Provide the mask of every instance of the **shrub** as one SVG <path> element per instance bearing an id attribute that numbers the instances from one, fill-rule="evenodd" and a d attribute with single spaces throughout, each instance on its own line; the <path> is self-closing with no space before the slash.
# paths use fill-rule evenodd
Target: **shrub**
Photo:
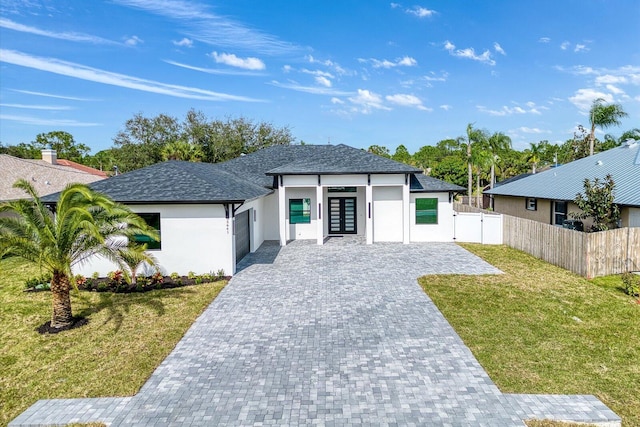
<path id="1" fill-rule="evenodd" d="M 192 280 L 196 278 L 196 276 L 197 276 L 195 272 L 191 271 L 189 271 L 187 275 L 188 278 Z"/>
<path id="2" fill-rule="evenodd" d="M 217 280 L 221 280 L 225 277 L 225 273 L 224 269 L 219 269 L 217 272 Z"/>
<path id="3" fill-rule="evenodd" d="M 97 286 L 97 291 L 99 292 L 103 292 L 108 290 L 108 287 L 106 283 L 99 283 Z"/>
<path id="4" fill-rule="evenodd" d="M 181 276 L 176 272 L 172 272 L 170 275 L 170 277 L 174 282 L 178 280 Z"/>
<path id="5" fill-rule="evenodd" d="M 46 289 L 50 289 L 50 284 L 52 277 L 50 274 L 43 274 L 43 275 L 31 278 L 25 280 L 25 288 L 30 289 L 40 289 L 38 290 Z"/>
<path id="6" fill-rule="evenodd" d="M 149 282 L 149 278 L 143 275 L 139 275 L 136 280 L 137 286 L 141 286 L 143 289 Z"/>
<path id="7" fill-rule="evenodd" d="M 162 285 L 164 278 L 162 274 L 163 273 L 157 272 L 151 276 L 150 284 L 151 283 L 152 285 Z M 160 288 L 162 286 L 158 287 Z"/>
<path id="8" fill-rule="evenodd" d="M 91 277 L 94 279 L 98 279 L 100 277 L 99 272 L 95 271 L 92 275 Z"/>
<path id="9" fill-rule="evenodd" d="M 124 275 L 122 271 L 121 270 L 117 270 L 108 273 L 107 276 L 116 287 L 117 287 L 122 283 L 124 279 Z"/>
<path id="10" fill-rule="evenodd" d="M 74 275 L 74 280 L 77 286 L 82 286 L 86 284 L 87 280 L 88 279 L 84 276 L 79 274 L 75 276 Z"/>
<path id="11" fill-rule="evenodd" d="M 624 292 L 628 295 L 636 297 L 640 296 L 640 276 L 632 273 L 628 272 L 621 275 L 622 280 Z"/>

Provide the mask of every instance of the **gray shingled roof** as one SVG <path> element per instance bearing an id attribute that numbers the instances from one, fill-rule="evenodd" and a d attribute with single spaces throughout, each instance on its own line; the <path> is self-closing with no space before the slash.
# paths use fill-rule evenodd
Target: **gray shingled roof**
<path id="1" fill-rule="evenodd" d="M 53 165 L 42 160 L 28 159 L 19 158 L 4 154 L 0 154 L 0 201 L 6 201 L 25 198 L 27 194 L 22 190 L 13 188 L 13 184 L 19 179 L 25 179 L 31 183 L 39 196 L 43 196 L 61 191 L 70 183 L 84 183 L 86 184 L 100 180 L 105 178 L 67 166 L 61 165 Z"/>
<path id="2" fill-rule="evenodd" d="M 415 193 L 440 192 L 465 192 L 468 190 L 463 187 L 444 181 L 422 174 L 416 174 L 411 176 L 410 191 Z"/>
<path id="3" fill-rule="evenodd" d="M 488 194 L 511 196 L 530 197 L 555 200 L 574 200 L 577 194 L 583 192 L 583 183 L 585 179 L 604 178 L 607 174 L 611 174 L 615 183 L 615 203 L 622 205 L 640 206 L 640 143 L 635 143 L 618 147 L 550 169 L 484 192 Z"/>
<path id="4" fill-rule="evenodd" d="M 288 146 L 286 150 L 290 150 L 294 157 L 292 162 L 282 163 L 273 169 L 266 171 L 267 175 L 344 174 L 364 174 L 373 173 L 380 174 L 403 173 L 420 173 L 420 170 L 405 164 L 369 153 L 365 151 L 344 145 L 340 145 L 296 146 Z M 286 146 L 277 146 L 271 148 L 280 149 Z M 316 147 L 309 151 L 308 147 Z"/>
<path id="5" fill-rule="evenodd" d="M 156 203 L 207 203 L 238 202 L 253 199 L 268 194 L 272 191 L 266 188 L 247 181 L 218 167 L 214 164 L 177 161 L 170 161 L 156 164 L 116 176 L 90 185 L 91 188 L 104 194 L 119 202 L 129 204 Z M 57 194 L 42 199 L 48 202 L 53 202 L 57 200 Z"/>

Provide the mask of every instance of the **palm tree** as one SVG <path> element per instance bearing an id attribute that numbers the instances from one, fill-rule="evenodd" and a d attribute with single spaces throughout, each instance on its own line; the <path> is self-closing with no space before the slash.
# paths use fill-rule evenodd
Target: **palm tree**
<path id="1" fill-rule="evenodd" d="M 530 143 L 530 148 L 525 150 L 526 160 L 527 162 L 532 164 L 532 173 L 535 174 L 537 166 L 541 159 L 541 153 L 540 146 L 534 143 Z"/>
<path id="2" fill-rule="evenodd" d="M 143 235 L 158 240 L 158 233 L 145 224 L 144 220 L 124 206 L 93 190 L 83 184 L 70 184 L 60 194 L 55 215 L 51 213 L 38 196 L 31 184 L 25 180 L 18 180 L 13 187 L 23 189 L 30 198 L 0 204 L 0 213 L 9 212 L 11 216 L 0 216 L 0 253 L 21 257 L 38 266 L 52 275 L 51 290 L 53 304 L 51 327 L 59 329 L 71 325 L 73 321 L 70 297 L 72 267 L 95 255 L 100 255 L 122 266 L 123 262 L 118 250 L 128 245 L 128 239 L 134 235 Z"/>
<path id="3" fill-rule="evenodd" d="M 596 127 L 600 127 L 601 129 L 605 129 L 615 125 L 615 126 L 619 126 L 621 123 L 620 119 L 628 116 L 620 104 L 604 104 L 605 100 L 603 98 L 599 98 L 594 100 L 589 112 L 589 119 L 591 127 L 591 131 L 589 137 L 589 156 L 594 154 L 595 133 Z"/>
<path id="4" fill-rule="evenodd" d="M 470 207 L 471 205 L 473 175 L 473 169 L 472 146 L 474 144 L 484 142 L 486 139 L 486 133 L 479 129 L 474 129 L 472 123 L 468 123 L 466 131 L 467 134 L 466 139 L 466 144 L 461 144 L 466 147 L 467 162 L 468 176 L 468 203 Z"/>
<path id="5" fill-rule="evenodd" d="M 491 152 L 490 165 L 491 168 L 490 173 L 490 188 L 493 189 L 496 180 L 495 177 L 495 168 L 497 163 L 499 159 L 500 154 L 510 149 L 511 149 L 511 141 L 510 137 L 501 132 L 494 132 L 488 140 L 487 143 L 490 154 Z"/>
<path id="6" fill-rule="evenodd" d="M 128 246 L 119 249 L 119 255 L 126 266 L 128 270 L 124 270 L 130 277 L 127 279 L 133 288 L 137 283 L 137 273 L 139 268 L 145 264 L 149 265 L 151 267 L 157 267 L 157 259 L 151 254 L 147 252 L 147 245 L 130 242 Z"/>
<path id="7" fill-rule="evenodd" d="M 201 161 L 204 155 L 199 145 L 193 144 L 183 140 L 176 140 L 165 145 L 162 150 L 161 155 L 164 160 L 179 160 L 197 162 Z"/>

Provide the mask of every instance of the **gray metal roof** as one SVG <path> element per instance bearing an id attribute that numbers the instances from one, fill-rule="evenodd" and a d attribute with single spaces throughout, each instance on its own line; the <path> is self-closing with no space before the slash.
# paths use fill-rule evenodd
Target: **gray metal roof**
<path id="1" fill-rule="evenodd" d="M 168 161 L 125 173 L 90 185 L 91 188 L 108 196 L 118 202 L 129 204 L 158 203 L 209 203 L 238 202 L 253 199 L 268 194 L 273 191 L 261 186 L 257 185 L 219 168 L 216 164 L 179 161 Z M 42 199 L 46 202 L 55 202 L 58 197 L 58 193 Z"/>
<path id="2" fill-rule="evenodd" d="M 415 174 L 411 176 L 410 187 L 410 192 L 417 193 L 424 192 L 422 193 L 435 192 L 467 192 L 466 188 L 444 181 L 422 174 Z"/>
<path id="3" fill-rule="evenodd" d="M 596 178 L 602 179 L 610 173 L 615 183 L 614 200 L 619 205 L 640 206 L 640 143 L 631 143 L 562 165 L 495 188 L 484 193 L 489 194 L 511 196 L 531 197 L 555 200 L 574 200 L 578 193 L 582 193 L 584 189 L 583 184 L 586 178 L 592 180 Z"/>

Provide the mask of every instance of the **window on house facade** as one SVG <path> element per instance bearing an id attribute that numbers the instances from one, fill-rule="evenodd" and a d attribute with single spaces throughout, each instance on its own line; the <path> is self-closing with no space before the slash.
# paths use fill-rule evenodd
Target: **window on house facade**
<path id="1" fill-rule="evenodd" d="M 535 198 L 527 198 L 526 201 L 526 209 L 532 211 L 536 211 L 537 209 L 537 199 Z"/>
<path id="2" fill-rule="evenodd" d="M 554 225 L 562 225 L 563 221 L 567 219 L 567 201 L 557 201 L 553 203 L 554 209 Z"/>
<path id="3" fill-rule="evenodd" d="M 311 207 L 309 198 L 303 199 L 289 199 L 289 214 L 290 224 L 306 224 L 310 223 L 311 219 Z"/>
<path id="4" fill-rule="evenodd" d="M 160 213 L 138 213 L 137 215 L 141 217 L 148 225 L 157 231 L 160 236 L 161 231 L 160 224 Z M 156 241 L 146 236 L 140 235 L 136 235 L 132 238 L 135 242 L 147 245 L 147 249 L 161 249 L 161 241 Z"/>
<path id="5" fill-rule="evenodd" d="M 330 193 L 349 192 L 349 193 L 353 192 L 357 192 L 357 188 L 355 187 L 328 187 L 328 192 Z"/>
<path id="6" fill-rule="evenodd" d="M 416 210 L 415 215 L 416 224 L 438 224 L 438 198 L 416 198 Z"/>

